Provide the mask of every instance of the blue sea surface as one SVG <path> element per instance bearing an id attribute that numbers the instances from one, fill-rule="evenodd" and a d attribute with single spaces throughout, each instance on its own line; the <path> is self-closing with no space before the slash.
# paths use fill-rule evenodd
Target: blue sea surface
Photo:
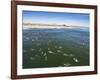
<path id="1" fill-rule="evenodd" d="M 61 67 L 80 66 L 84 66 L 89 65 L 89 33 L 89 28 L 85 27 L 80 27 L 82 28 L 61 28 L 57 29 L 55 28 L 49 29 L 37 28 L 23 29 L 23 68 L 36 68 L 53 67 Z"/>

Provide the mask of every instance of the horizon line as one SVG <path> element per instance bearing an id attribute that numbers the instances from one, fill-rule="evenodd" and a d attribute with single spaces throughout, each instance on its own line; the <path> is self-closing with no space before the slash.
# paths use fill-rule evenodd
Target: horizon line
<path id="1" fill-rule="evenodd" d="M 31 26 L 57 26 L 70 27 L 88 27 L 88 26 L 76 25 L 68 25 L 63 23 L 61 24 L 51 23 L 53 24 L 47 23 L 21 23 L 26 26 L 28 25 Z"/>

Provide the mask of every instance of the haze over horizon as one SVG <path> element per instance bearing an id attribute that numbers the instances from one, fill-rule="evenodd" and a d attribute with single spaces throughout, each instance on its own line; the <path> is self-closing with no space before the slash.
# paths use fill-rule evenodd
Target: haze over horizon
<path id="1" fill-rule="evenodd" d="M 70 26 L 68 25 L 80 26 L 89 27 L 89 14 L 75 13 L 69 13 L 65 12 L 67 13 L 63 12 L 52 12 L 38 11 L 23 11 L 23 24 L 28 24 L 26 23 L 34 24 L 38 24 L 36 25 L 41 24 L 47 24 L 51 25 L 49 24 L 54 25 L 52 24 L 57 25 L 66 25 Z"/>

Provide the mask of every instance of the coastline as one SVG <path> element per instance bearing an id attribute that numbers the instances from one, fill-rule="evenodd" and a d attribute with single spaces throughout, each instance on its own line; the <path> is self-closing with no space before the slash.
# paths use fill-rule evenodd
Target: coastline
<path id="1" fill-rule="evenodd" d="M 71 29 L 69 28 L 89 28 L 85 26 L 73 25 L 60 24 L 46 24 L 34 23 L 23 23 L 23 27 L 24 29 L 37 28 L 50 29 L 56 29 L 67 28 Z"/>
<path id="2" fill-rule="evenodd" d="M 61 26 L 34 26 L 26 25 L 28 26 L 24 25 L 23 28 L 24 29 L 89 29 L 89 27 L 79 27 L 71 26 L 67 27 Z"/>

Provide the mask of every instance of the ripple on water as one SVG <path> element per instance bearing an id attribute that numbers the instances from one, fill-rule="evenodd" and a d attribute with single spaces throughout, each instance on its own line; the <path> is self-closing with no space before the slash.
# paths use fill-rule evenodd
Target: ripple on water
<path id="1" fill-rule="evenodd" d="M 32 39 L 32 42 L 36 40 Z"/>
<path id="2" fill-rule="evenodd" d="M 30 60 L 35 60 L 35 58 L 34 57 L 30 57 Z"/>
<path id="3" fill-rule="evenodd" d="M 65 67 L 67 67 L 71 65 L 70 63 L 66 63 L 62 65 Z"/>
<path id="4" fill-rule="evenodd" d="M 59 50 L 57 50 L 57 52 L 62 52 Z"/>
<path id="5" fill-rule="evenodd" d="M 44 52 L 41 52 L 41 54 L 44 54 Z"/>
<path id="6" fill-rule="evenodd" d="M 29 37 L 24 38 L 27 40 L 29 40 Z"/>
<path id="7" fill-rule="evenodd" d="M 48 40 L 48 43 L 52 42 L 50 41 L 52 40 Z"/>
<path id="8" fill-rule="evenodd" d="M 33 47 L 31 50 L 32 51 L 34 51 Z"/>
<path id="9" fill-rule="evenodd" d="M 45 61 L 47 61 L 47 56 L 45 56 Z"/>
<path id="10" fill-rule="evenodd" d="M 69 56 L 69 55 L 64 53 L 63 56 Z"/>
<path id="11" fill-rule="evenodd" d="M 44 53 L 44 56 L 46 56 L 46 53 Z"/>
<path id="12" fill-rule="evenodd" d="M 77 63 L 80 61 L 76 58 L 73 58 L 73 60 Z"/>
<path id="13" fill-rule="evenodd" d="M 27 52 L 27 50 L 23 50 L 23 52 Z"/>
<path id="14" fill-rule="evenodd" d="M 71 57 L 74 57 L 74 55 L 72 54 L 68 55 Z"/>
<path id="15" fill-rule="evenodd" d="M 49 53 L 53 53 L 53 51 L 48 51 Z"/>
<path id="16" fill-rule="evenodd" d="M 42 43 L 37 43 L 37 46 L 40 46 L 41 44 Z"/>
<path id="17" fill-rule="evenodd" d="M 47 49 L 50 50 L 50 48 Z"/>
<path id="18" fill-rule="evenodd" d="M 41 49 L 40 47 L 39 51 L 43 50 Z"/>
<path id="19" fill-rule="evenodd" d="M 35 55 L 35 57 L 39 57 L 39 55 Z"/>
<path id="20" fill-rule="evenodd" d="M 62 46 L 57 47 L 60 49 L 62 49 Z"/>

